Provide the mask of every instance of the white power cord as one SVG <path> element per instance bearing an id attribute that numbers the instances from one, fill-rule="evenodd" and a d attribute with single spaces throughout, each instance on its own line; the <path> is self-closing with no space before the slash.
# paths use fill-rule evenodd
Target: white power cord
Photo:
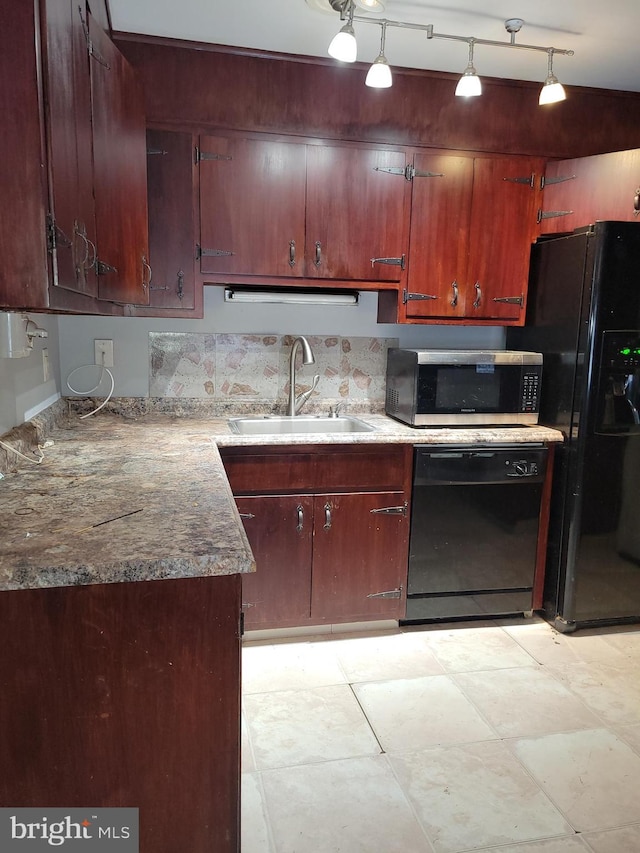
<path id="1" fill-rule="evenodd" d="M 80 370 L 86 367 L 91 367 L 97 365 L 81 365 L 70 372 L 67 377 L 66 384 L 71 392 L 80 396 L 86 396 L 94 392 L 99 388 L 105 373 L 110 377 L 110 389 L 104 401 L 97 407 L 91 411 L 79 417 L 83 419 L 95 414 L 103 408 L 110 399 L 113 393 L 115 384 L 113 375 L 109 369 L 103 365 L 99 365 L 101 369 L 100 377 L 98 383 L 91 389 L 87 391 L 80 391 L 76 389 L 70 384 L 70 380 L 73 375 Z"/>
<path id="2" fill-rule="evenodd" d="M 0 441 L 0 445 L 23 459 L 33 464 L 41 464 L 44 458 L 44 449 L 53 446 L 54 442 L 50 440 L 45 441 L 43 445 L 38 444 L 37 448 L 40 454 L 38 458 L 34 459 L 27 456 L 9 444 L 1 440 Z"/>

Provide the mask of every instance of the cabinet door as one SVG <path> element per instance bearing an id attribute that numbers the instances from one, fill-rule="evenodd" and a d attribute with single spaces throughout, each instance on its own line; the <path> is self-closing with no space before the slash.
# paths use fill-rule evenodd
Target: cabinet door
<path id="1" fill-rule="evenodd" d="M 193 139 L 190 133 L 168 131 L 148 130 L 147 135 L 147 168 L 149 223 L 149 250 L 152 273 L 150 285 L 149 306 L 164 309 L 193 309 L 195 304 L 195 220 L 193 207 L 194 151 Z"/>
<path id="2" fill-rule="evenodd" d="M 309 496 L 291 495 L 287 496 L 276 495 L 235 498 L 256 563 L 256 573 L 242 576 L 242 602 L 246 628 L 293 626 L 308 623 L 310 613 L 313 507 L 313 498 Z"/>
<path id="3" fill-rule="evenodd" d="M 200 139 L 200 208 L 201 226 L 200 249 L 200 269 L 203 274 L 229 273 L 260 276 L 299 277 L 304 274 L 304 234 L 306 146 L 294 143 L 208 136 Z"/>
<path id="4" fill-rule="evenodd" d="M 2 226 L 0 230 L 0 306 L 4 308 L 48 308 L 48 267 L 45 213 L 44 155 L 41 133 L 42 104 L 37 50 L 38 40 L 38 22 L 34 13 L 35 3 L 0 0 L 0 16 L 4 24 L 0 31 L 0 111 L 4 118 L 0 164 L 0 195 L 3 207 Z"/>
<path id="5" fill-rule="evenodd" d="M 149 299 L 148 231 L 146 173 L 146 143 L 143 93 L 132 68 L 103 31 L 89 15 L 89 28 L 92 45 L 91 60 L 91 78 L 94 168 L 94 185 L 96 210 L 99 292 L 100 298 L 126 303 L 147 304 Z"/>
<path id="6" fill-rule="evenodd" d="M 405 310 L 407 318 L 463 318 L 466 310 L 466 275 L 473 175 L 473 162 L 471 158 L 417 154 L 414 159 L 415 175 L 413 179 L 411 216 L 409 268 Z"/>
<path id="7" fill-rule="evenodd" d="M 640 185 L 640 148 L 575 159 L 547 163 L 540 215 L 540 233 L 554 233 L 570 231 L 593 223 L 597 220 L 637 221 L 638 216 L 636 199 Z"/>
<path id="8" fill-rule="evenodd" d="M 410 186 L 404 176 L 406 157 L 402 152 L 321 145 L 307 147 L 306 245 L 306 275 L 312 277 L 351 280 L 364 280 L 397 282 L 402 278 L 406 262 L 408 209 Z"/>
<path id="9" fill-rule="evenodd" d="M 408 522 L 403 492 L 316 495 L 314 509 L 314 537 L 311 618 L 312 623 L 369 619 L 398 619 L 404 611 L 407 572 Z"/>
<path id="10" fill-rule="evenodd" d="M 544 161 L 537 159 L 509 158 L 476 158 L 474 162 L 474 176 L 471 221 L 469 239 L 469 259 L 467 275 L 467 298 L 466 313 L 469 318 L 524 322 L 531 245 L 537 234 L 536 216 L 539 203 L 539 179 Z"/>
<path id="11" fill-rule="evenodd" d="M 49 227 L 54 244 L 52 285 L 96 297 L 98 286 L 95 265 L 96 240 L 93 177 L 90 74 L 89 69 L 89 38 L 85 12 L 77 0 L 47 0 L 42 6 L 44 37 L 43 49 L 47 96 L 47 136 L 49 179 Z"/>

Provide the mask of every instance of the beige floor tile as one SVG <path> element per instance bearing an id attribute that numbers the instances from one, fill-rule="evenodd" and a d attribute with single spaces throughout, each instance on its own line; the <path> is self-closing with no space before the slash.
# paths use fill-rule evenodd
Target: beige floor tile
<path id="1" fill-rule="evenodd" d="M 625 743 L 604 728 L 517 740 L 510 743 L 515 753 L 576 830 L 583 832 L 604 829 L 640 821 L 640 757 Z"/>
<path id="2" fill-rule="evenodd" d="M 295 689 L 304 689 L 333 684 L 344 684 L 347 680 L 329 643 L 317 642 L 296 642 L 243 647 L 242 656 L 242 674 L 243 690 L 244 694 Z"/>
<path id="3" fill-rule="evenodd" d="M 536 620 L 532 622 L 524 621 L 503 624 L 503 630 L 511 637 L 540 664 L 557 666 L 578 662 L 579 658 L 569 635 L 561 634 L 547 622 Z"/>
<path id="4" fill-rule="evenodd" d="M 244 705 L 256 766 L 260 770 L 380 753 L 380 747 L 349 685 L 332 685 L 306 690 L 251 694 L 244 697 Z"/>
<path id="5" fill-rule="evenodd" d="M 255 762 L 249 736 L 248 725 L 243 711 L 241 717 L 241 769 L 243 773 L 248 772 L 254 772 L 256 769 Z"/>
<path id="6" fill-rule="evenodd" d="M 431 853 L 431 848 L 384 756 L 330 762 L 319 765 L 268 771 L 263 774 L 264 790 L 277 853 L 415 853 Z"/>
<path id="7" fill-rule="evenodd" d="M 580 838 L 574 835 L 558 838 L 534 842 L 527 842 L 519 844 L 488 848 L 479 849 L 473 853 L 592 853 L 584 842 Z"/>
<path id="8" fill-rule="evenodd" d="M 619 626 L 613 626 L 603 630 L 603 636 L 606 642 L 625 655 L 637 659 L 640 655 L 640 629 L 638 625 L 623 625 Z"/>
<path id="9" fill-rule="evenodd" d="M 536 666 L 536 661 L 511 637 L 500 627 L 493 624 L 461 629 L 447 629 L 432 633 L 428 637 L 429 645 L 436 657 L 448 672 L 460 672 L 489 670 L 522 666 Z"/>
<path id="10" fill-rule="evenodd" d="M 498 741 L 445 748 L 436 748 L 389 757 L 401 786 L 407 793 L 437 853 L 450 853 L 571 833 L 571 827 L 504 745 Z"/>
<path id="11" fill-rule="evenodd" d="M 445 671 L 433 654 L 422 634 L 399 633 L 394 635 L 379 637 L 365 637 L 339 641 L 332 644 L 333 649 L 349 681 L 354 682 L 370 681 L 441 674 Z"/>
<path id="12" fill-rule="evenodd" d="M 462 673 L 452 677 L 501 737 L 512 737 L 600 727 L 601 721 L 582 702 L 551 675 L 540 668 L 520 667 L 516 669 L 506 669 L 473 673 Z"/>
<path id="13" fill-rule="evenodd" d="M 586 662 L 552 668 L 553 674 L 569 689 L 575 694 L 592 710 L 600 716 L 605 723 L 616 725 L 628 725 L 640 722 L 640 671 L 636 665 L 629 661 L 621 665 L 610 663 Z"/>
<path id="14" fill-rule="evenodd" d="M 259 774 L 255 773 L 246 773 L 242 775 L 241 806 L 241 845 L 242 853 L 272 853 L 273 849 L 270 838 L 267 816 Z"/>
<path id="15" fill-rule="evenodd" d="M 627 743 L 640 755 L 640 723 L 628 726 L 617 726 L 613 728 L 614 733 L 620 737 Z M 640 845 L 638 849 L 640 850 Z"/>
<path id="16" fill-rule="evenodd" d="M 636 825 L 603 832 L 585 834 L 585 838 L 594 853 L 638 853 L 640 850 L 640 826 Z"/>
<path id="17" fill-rule="evenodd" d="M 384 749 L 389 752 L 420 749 L 440 744 L 451 744 L 494 739 L 496 735 L 449 676 L 430 676 L 419 678 L 357 684 L 352 687 L 372 727 Z"/>

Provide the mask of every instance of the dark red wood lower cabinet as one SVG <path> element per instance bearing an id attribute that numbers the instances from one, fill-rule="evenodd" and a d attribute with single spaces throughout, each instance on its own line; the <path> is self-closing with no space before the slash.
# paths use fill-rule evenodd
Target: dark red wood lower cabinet
<path id="1" fill-rule="evenodd" d="M 34 590 L 0 593 L 0 768 L 0 807 L 139 807 L 141 853 L 236 853 L 239 849 L 240 575 Z"/>

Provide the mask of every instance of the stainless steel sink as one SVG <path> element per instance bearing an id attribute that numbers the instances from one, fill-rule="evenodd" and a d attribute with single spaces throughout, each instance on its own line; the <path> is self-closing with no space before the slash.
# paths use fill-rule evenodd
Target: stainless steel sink
<path id="1" fill-rule="evenodd" d="M 345 415 L 333 416 L 267 416 L 231 418 L 228 422 L 232 431 L 238 434 L 248 435 L 271 435 L 304 434 L 359 433 L 375 431 L 375 427 L 357 418 Z"/>

